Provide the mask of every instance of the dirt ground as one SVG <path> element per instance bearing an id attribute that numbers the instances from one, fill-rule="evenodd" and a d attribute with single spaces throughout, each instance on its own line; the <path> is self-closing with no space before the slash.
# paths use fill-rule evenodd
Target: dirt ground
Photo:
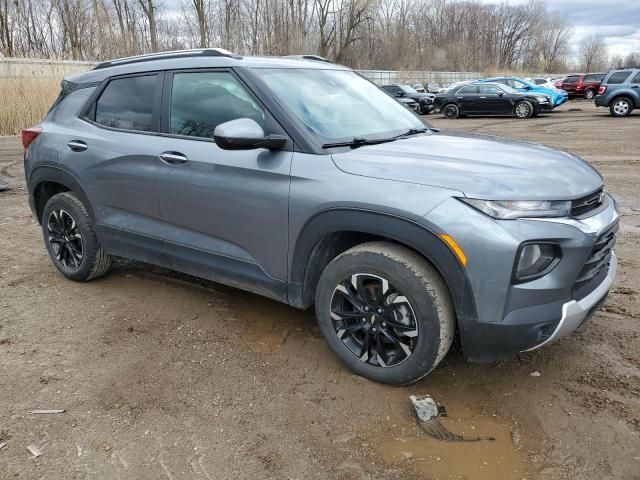
<path id="1" fill-rule="evenodd" d="M 411 387 L 387 387 L 359 378 L 342 367 L 322 340 L 312 312 L 303 312 L 251 294 L 140 264 L 119 261 L 108 276 L 83 285 L 66 280 L 52 266 L 43 247 L 40 229 L 28 210 L 19 138 L 0 138 L 0 176 L 8 177 L 13 189 L 0 194 L 0 445 L 0 477 L 63 479 L 229 479 L 233 478 L 450 479 L 640 479 L 640 155 L 640 114 L 617 120 L 586 102 L 574 101 L 549 115 L 525 121 L 503 118 L 445 120 L 438 114 L 428 118 L 436 126 L 525 139 L 576 152 L 599 169 L 619 203 L 622 218 L 617 250 L 620 262 L 617 281 L 603 310 L 574 334 L 543 349 L 492 365 L 468 364 L 456 347 L 431 375 Z M 445 443 L 430 439 L 418 428 L 408 398 L 410 394 L 430 394 L 448 407 L 447 427 L 458 433 L 496 436 L 496 442 Z M 64 409 L 65 413 L 48 415 L 29 414 L 33 409 Z M 26 448 L 36 445 L 43 455 L 34 459 Z"/>

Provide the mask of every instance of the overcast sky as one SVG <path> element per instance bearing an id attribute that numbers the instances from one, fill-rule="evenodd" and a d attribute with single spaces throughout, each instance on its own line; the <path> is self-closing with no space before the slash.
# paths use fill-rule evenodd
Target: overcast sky
<path id="1" fill-rule="evenodd" d="M 633 51 L 640 51 L 640 0 L 548 0 L 547 3 L 549 11 L 567 18 L 573 26 L 573 32 L 572 53 L 576 53 L 581 38 L 594 33 L 600 33 L 604 38 L 611 55 L 618 54 L 623 56 Z M 527 3 L 528 0 L 504 0 L 508 3 L 515 4 Z M 496 0 L 480 0 L 486 3 L 500 3 Z"/>

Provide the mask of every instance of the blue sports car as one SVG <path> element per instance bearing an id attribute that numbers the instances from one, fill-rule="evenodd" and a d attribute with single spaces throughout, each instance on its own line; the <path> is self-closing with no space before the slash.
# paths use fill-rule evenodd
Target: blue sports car
<path id="1" fill-rule="evenodd" d="M 478 81 L 480 82 L 501 83 L 509 86 L 521 92 L 546 94 L 552 98 L 554 108 L 559 106 L 568 100 L 568 93 L 563 90 L 546 88 L 516 77 L 494 77 L 480 80 Z"/>

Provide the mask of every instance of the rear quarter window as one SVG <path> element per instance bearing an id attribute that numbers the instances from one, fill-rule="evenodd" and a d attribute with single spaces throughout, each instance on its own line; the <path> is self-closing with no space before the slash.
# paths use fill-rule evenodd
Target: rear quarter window
<path id="1" fill-rule="evenodd" d="M 617 72 L 613 72 L 609 77 L 606 82 L 608 84 L 621 84 L 625 82 L 630 75 L 632 71 L 619 71 Z"/>
<path id="2" fill-rule="evenodd" d="M 640 84 L 640 70 L 634 77 L 631 81 L 631 83 L 638 84 Z"/>
<path id="3" fill-rule="evenodd" d="M 97 123 L 112 128 L 148 132 L 155 131 L 153 115 L 156 84 L 158 75 L 145 75 L 111 80 L 100 95 L 89 117 Z"/>
<path id="4" fill-rule="evenodd" d="M 601 81 L 604 77 L 604 75 L 601 75 L 591 74 L 585 76 L 583 81 L 586 82 L 594 82 Z"/>

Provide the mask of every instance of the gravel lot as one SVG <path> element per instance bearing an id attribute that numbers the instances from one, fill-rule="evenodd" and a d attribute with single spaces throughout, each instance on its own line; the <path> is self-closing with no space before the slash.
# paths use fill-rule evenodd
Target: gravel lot
<path id="1" fill-rule="evenodd" d="M 0 440 L 0 478 L 121 478 L 125 479 L 312 478 L 395 478 L 547 479 L 640 479 L 640 247 L 640 114 L 617 120 L 588 103 L 575 100 L 552 114 L 524 121 L 507 118 L 443 119 L 439 114 L 428 117 L 433 125 L 535 141 L 578 153 L 599 169 L 620 204 L 622 219 L 618 247 L 619 277 L 603 310 L 573 335 L 543 349 L 492 365 L 467 364 L 455 348 L 436 371 L 414 386 L 398 388 L 379 385 L 352 375 L 339 364 L 322 340 L 313 315 L 250 294 L 145 265 L 119 262 L 107 277 L 83 285 L 67 281 L 54 269 L 43 248 L 40 230 L 27 205 L 19 138 L 0 138 L 0 177 L 7 177 L 14 188 L 0 194 Z M 407 396 L 428 393 L 448 407 L 447 425 L 457 433 L 496 436 L 497 442 L 450 444 L 428 439 L 417 426 Z M 46 415 L 28 414 L 33 409 L 65 409 L 65 413 Z M 43 456 L 31 458 L 28 445 L 38 446 Z"/>

